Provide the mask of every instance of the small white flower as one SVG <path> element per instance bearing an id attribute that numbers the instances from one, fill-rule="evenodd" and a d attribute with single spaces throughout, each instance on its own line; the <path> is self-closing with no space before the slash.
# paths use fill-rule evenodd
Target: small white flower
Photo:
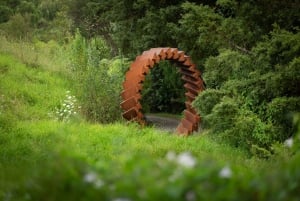
<path id="1" fill-rule="evenodd" d="M 226 166 L 222 168 L 219 173 L 219 177 L 222 178 L 230 178 L 232 176 L 232 172 L 229 166 Z"/>
<path id="2" fill-rule="evenodd" d="M 195 192 L 191 191 L 188 191 L 185 196 L 185 200 L 188 201 L 195 201 L 196 200 L 196 196 Z"/>
<path id="3" fill-rule="evenodd" d="M 85 177 L 83 178 L 84 182 L 88 183 L 92 183 L 96 181 L 98 178 L 97 174 L 94 172 L 89 172 L 83 176 Z"/>
<path id="4" fill-rule="evenodd" d="M 168 151 L 168 153 L 166 155 L 166 159 L 169 161 L 175 161 L 176 159 L 176 153 L 173 151 Z"/>
<path id="5" fill-rule="evenodd" d="M 104 186 L 104 182 L 100 179 L 98 179 L 94 181 L 94 184 L 95 188 L 99 189 L 100 188 L 103 186 Z"/>
<path id="6" fill-rule="evenodd" d="M 196 164 L 196 159 L 191 155 L 192 154 L 188 152 L 184 152 L 180 154 L 179 154 L 177 158 L 177 163 L 182 166 L 189 168 L 193 168 Z"/>
<path id="7" fill-rule="evenodd" d="M 293 138 L 288 138 L 290 139 L 285 140 L 284 145 L 289 148 L 291 148 L 293 145 Z"/>
<path id="8" fill-rule="evenodd" d="M 132 201 L 130 199 L 126 198 L 116 198 L 111 201 Z"/>

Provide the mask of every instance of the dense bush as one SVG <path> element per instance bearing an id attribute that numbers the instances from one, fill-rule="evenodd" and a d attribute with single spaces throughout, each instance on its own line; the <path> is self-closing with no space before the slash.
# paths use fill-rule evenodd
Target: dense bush
<path id="1" fill-rule="evenodd" d="M 0 5 L 0 23 L 6 22 L 8 21 L 10 16 L 12 12 L 12 11 L 9 7 L 2 5 Z"/>
<path id="2" fill-rule="evenodd" d="M 295 42 L 299 36 L 299 33 L 294 33 L 281 30 L 275 26 L 269 37 L 267 37 L 253 48 L 251 52 L 245 53 L 229 50 L 221 50 L 218 56 L 211 57 L 206 60 L 204 76 L 208 89 L 197 97 L 193 104 L 202 116 L 204 128 L 208 128 L 214 133 L 219 133 L 222 138 L 232 142 L 233 145 L 243 147 L 254 153 L 260 152 L 261 155 L 268 155 L 273 143 L 281 142 L 293 135 L 295 131 L 292 124 L 293 114 L 299 111 L 299 86 L 300 80 L 299 73 L 299 45 Z"/>
<path id="3" fill-rule="evenodd" d="M 83 38 L 79 32 L 77 32 L 71 46 L 71 53 L 70 57 L 71 63 L 71 67 L 73 71 L 73 79 L 75 84 L 76 94 L 80 102 L 82 112 L 88 120 L 107 123 L 117 120 L 121 117 L 120 104 L 121 99 L 120 98 L 122 83 L 126 66 L 126 60 L 121 58 L 116 58 L 109 60 L 110 52 L 102 38 L 94 38 L 90 40 Z"/>
<path id="4" fill-rule="evenodd" d="M 235 146 L 242 147 L 250 151 L 253 147 L 253 145 L 262 148 L 266 148 L 272 145 L 272 141 L 273 133 L 272 129 L 272 125 L 264 123 L 257 115 L 249 111 L 245 111 L 241 110 L 239 115 L 238 113 L 235 120 L 227 130 L 222 134 L 224 138 Z"/>
<path id="5" fill-rule="evenodd" d="M 220 102 L 221 100 L 227 93 L 228 92 L 224 91 L 213 89 L 208 89 L 199 94 L 199 95 L 193 103 L 193 105 L 198 111 L 200 113 L 203 115 L 207 115 L 211 113 L 214 106 Z"/>
<path id="6" fill-rule="evenodd" d="M 267 108 L 266 117 L 267 115 L 269 121 L 273 124 L 276 131 L 276 136 L 275 134 L 274 139 L 281 141 L 283 141 L 288 137 L 290 137 L 294 132 L 295 134 L 295 129 L 293 126 L 293 115 L 294 117 L 296 111 L 300 112 L 299 111 L 300 105 L 300 97 L 289 97 L 291 98 L 283 97 L 273 99 L 268 105 Z"/>
<path id="7" fill-rule="evenodd" d="M 31 40 L 33 36 L 33 30 L 34 30 L 31 24 L 31 20 L 29 15 L 27 14 L 22 15 L 22 14 L 19 13 L 12 16 L 9 21 L 4 24 L 1 24 L 0 29 L 2 29 L 3 33 L 11 38 L 15 40 Z"/>
<path id="8" fill-rule="evenodd" d="M 246 78 L 250 75 L 248 74 L 253 70 L 252 67 L 251 59 L 252 58 L 247 55 L 242 54 L 236 51 L 228 50 L 224 50 L 220 52 L 220 54 L 216 57 L 210 57 L 206 60 L 205 67 L 205 71 L 204 78 L 206 83 L 209 88 L 220 88 L 227 81 L 233 79 L 241 79 Z"/>

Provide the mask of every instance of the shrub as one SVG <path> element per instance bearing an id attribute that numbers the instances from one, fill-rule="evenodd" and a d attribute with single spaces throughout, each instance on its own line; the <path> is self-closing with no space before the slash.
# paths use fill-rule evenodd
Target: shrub
<path id="1" fill-rule="evenodd" d="M 206 90 L 200 93 L 193 102 L 193 106 L 199 113 L 200 114 L 204 116 L 210 114 L 215 105 L 218 104 L 227 93 L 227 92 L 223 90 L 211 89 L 206 89 Z"/>
<path id="2" fill-rule="evenodd" d="M 71 45 L 70 55 L 71 59 L 71 66 L 73 77 L 75 83 L 76 95 L 82 107 L 82 111 L 86 118 L 86 119 L 97 122 L 108 123 L 116 120 L 121 117 L 120 102 L 120 95 L 124 72 L 124 68 L 126 60 L 121 58 L 116 58 L 109 60 L 110 51 L 108 47 L 102 38 L 95 38 L 87 40 L 77 31 Z"/>
<path id="3" fill-rule="evenodd" d="M 298 73 L 300 68 L 300 57 L 296 57 L 292 60 L 291 60 L 289 64 L 283 65 L 277 65 L 275 71 L 276 72 L 268 73 L 270 75 L 266 80 L 266 90 L 274 96 L 272 97 L 291 96 L 298 96 L 300 93 L 299 82 L 300 84 L 300 74 Z"/>
<path id="4" fill-rule="evenodd" d="M 249 111 L 241 110 L 240 110 L 235 122 L 233 123 L 231 128 L 223 135 L 228 141 L 232 143 L 236 146 L 242 147 L 248 150 L 250 150 L 254 148 L 253 146 L 255 146 L 263 148 L 267 148 L 271 145 L 272 139 L 272 126 L 268 125 L 261 121 L 261 119 L 255 114 Z"/>
<path id="5" fill-rule="evenodd" d="M 293 125 L 293 114 L 297 112 L 300 112 L 300 98 L 298 97 L 280 97 L 272 100 L 267 106 L 267 115 L 268 119 L 274 126 L 276 130 L 276 135 L 275 133 L 274 139 L 282 142 L 286 139 L 290 137 L 294 132 L 295 134 L 295 129 Z"/>
<path id="6" fill-rule="evenodd" d="M 0 5 L 0 23 L 3 23 L 8 21 L 10 17 L 11 13 L 12 15 L 12 11 L 9 7 L 2 5 Z"/>
<path id="7" fill-rule="evenodd" d="M 82 86 L 81 97 L 82 110 L 88 120 L 104 123 L 109 123 L 120 119 L 121 115 L 120 104 L 121 100 L 120 96 L 123 78 L 122 68 L 123 62 L 115 62 L 121 59 L 117 59 L 113 60 L 102 60 L 98 67 L 99 68 L 90 68 L 86 73 L 84 82 Z M 114 71 L 118 68 L 119 70 L 118 72 Z M 115 70 L 109 70 L 113 68 Z M 115 73 L 109 73 L 113 71 Z"/>
<path id="8" fill-rule="evenodd" d="M 267 36 L 264 41 L 257 44 L 253 50 L 255 58 L 257 63 L 267 63 L 266 68 L 257 68 L 262 72 L 267 72 L 270 70 L 274 70 L 274 67 L 279 64 L 282 65 L 286 65 L 295 58 L 299 56 L 300 46 L 298 42 L 296 42 L 300 40 L 300 34 L 298 30 L 296 33 L 289 32 L 285 30 L 281 29 L 275 25 L 273 30 L 268 38 Z"/>
<path id="9" fill-rule="evenodd" d="M 33 31 L 30 20 L 31 20 L 29 15 L 27 14 L 22 15 L 18 13 L 12 16 L 9 21 L 2 25 L 5 35 L 8 36 L 13 39 L 21 40 L 31 40 L 33 35 Z"/>
<path id="10" fill-rule="evenodd" d="M 229 50 L 223 50 L 218 56 L 214 57 L 210 57 L 206 60 L 205 67 L 206 71 L 204 75 L 204 79 L 206 83 L 209 88 L 220 88 L 227 80 L 234 79 L 242 79 L 248 77 L 248 76 L 252 69 L 251 62 L 251 58 L 248 56 L 235 51 Z"/>
<path id="11" fill-rule="evenodd" d="M 223 132 L 233 127 L 235 121 L 239 110 L 239 106 L 235 100 L 231 98 L 227 97 L 224 97 L 220 103 L 216 104 L 213 108 L 211 113 L 203 117 L 204 118 L 204 122 L 212 129 L 212 132 L 219 133 Z"/>

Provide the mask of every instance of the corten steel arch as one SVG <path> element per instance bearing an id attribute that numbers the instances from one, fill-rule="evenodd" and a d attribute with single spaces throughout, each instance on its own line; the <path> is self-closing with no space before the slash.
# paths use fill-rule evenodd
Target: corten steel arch
<path id="1" fill-rule="evenodd" d="M 180 71 L 182 75 L 181 79 L 185 82 L 184 87 L 187 91 L 185 94 L 186 98 L 184 114 L 183 118 L 179 124 L 176 130 L 179 134 L 189 135 L 194 131 L 198 129 L 198 124 L 200 121 L 200 117 L 195 110 L 191 105 L 195 98 L 200 92 L 204 90 L 204 85 L 200 72 L 196 69 L 196 65 L 192 63 L 190 57 L 185 55 L 184 51 L 180 51 L 176 48 L 154 48 L 143 52 L 142 55 L 136 57 L 135 61 L 131 65 L 129 70 L 126 74 L 125 80 L 123 83 L 123 90 L 121 95 L 123 100 L 121 103 L 121 107 L 123 110 L 123 117 L 128 120 L 134 120 L 142 124 L 146 124 L 145 119 L 143 114 L 141 110 L 142 108 L 140 103 L 142 86 L 146 76 L 154 66 L 162 60 L 170 60 L 177 63 L 180 68 Z"/>

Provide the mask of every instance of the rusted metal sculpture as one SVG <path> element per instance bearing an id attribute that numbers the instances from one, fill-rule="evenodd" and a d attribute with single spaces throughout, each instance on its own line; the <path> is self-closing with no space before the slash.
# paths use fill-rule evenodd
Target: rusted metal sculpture
<path id="1" fill-rule="evenodd" d="M 204 90 L 204 85 L 200 72 L 196 69 L 196 65 L 192 63 L 190 57 L 185 55 L 184 51 L 180 51 L 176 48 L 152 48 L 151 50 L 145 51 L 139 56 L 137 56 L 135 60 L 131 65 L 129 69 L 126 74 L 125 80 L 123 83 L 123 90 L 121 95 L 123 100 L 121 103 L 121 107 L 123 110 L 123 117 L 128 120 L 133 120 L 138 122 L 141 124 L 146 124 L 144 116 L 142 112 L 142 107 L 140 103 L 141 97 L 141 91 L 143 87 L 143 83 L 146 76 L 154 66 L 162 60 L 170 60 L 176 63 L 180 67 L 180 71 L 182 75 L 181 79 L 185 82 L 184 87 L 187 91 L 185 94 L 186 98 L 184 116 L 178 126 L 176 130 L 179 134 L 188 135 L 194 131 L 198 129 L 198 125 L 200 121 L 200 117 L 192 106 L 191 104 L 199 93 Z"/>

